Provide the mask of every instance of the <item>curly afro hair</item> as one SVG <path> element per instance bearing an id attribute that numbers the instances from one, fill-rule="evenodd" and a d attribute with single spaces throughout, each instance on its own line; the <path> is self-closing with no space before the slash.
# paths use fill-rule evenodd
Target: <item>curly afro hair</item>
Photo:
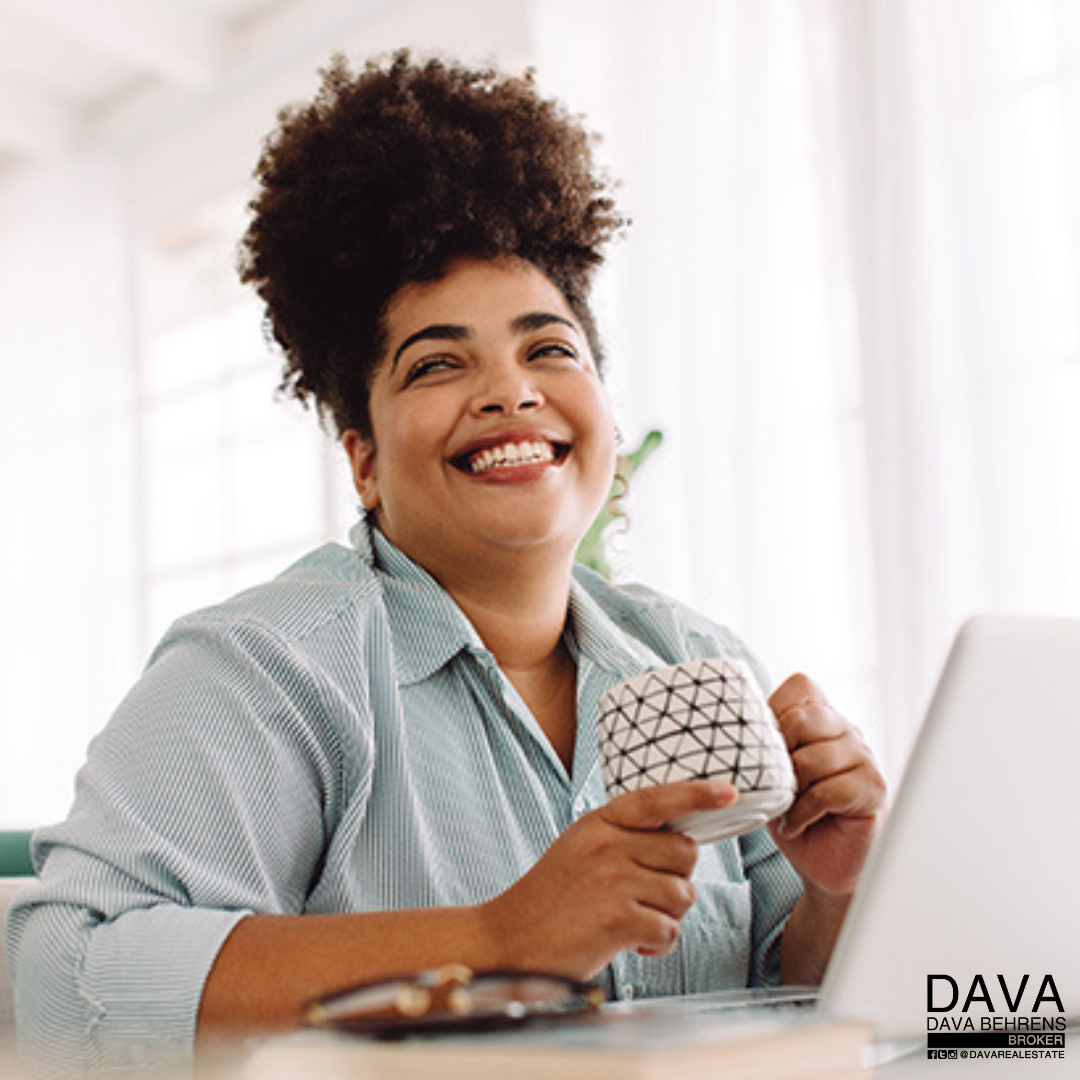
<path id="1" fill-rule="evenodd" d="M 409 283 L 438 280 L 456 258 L 517 258 L 537 266 L 561 289 L 599 357 L 600 350 L 588 299 L 593 270 L 603 261 L 602 248 L 624 225 L 591 153 L 593 139 L 559 103 L 538 96 L 531 72 L 520 78 L 437 59 L 418 62 L 404 49 L 354 75 L 344 57 L 334 57 L 312 102 L 284 108 L 255 169 L 260 188 L 249 206 L 253 216 L 240 247 L 240 279 L 253 285 L 266 305 L 267 325 L 285 355 L 281 389 L 331 418 L 339 434 L 351 428 L 370 436 L 368 402 L 371 380 L 385 348 L 382 318 L 396 290 Z"/>

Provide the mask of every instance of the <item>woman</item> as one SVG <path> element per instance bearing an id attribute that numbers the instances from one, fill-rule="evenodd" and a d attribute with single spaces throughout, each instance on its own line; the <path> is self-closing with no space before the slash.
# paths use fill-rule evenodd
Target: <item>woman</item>
<path id="1" fill-rule="evenodd" d="M 771 697 L 794 759 L 800 794 L 781 824 L 703 849 L 664 824 L 690 812 L 731 805 L 735 789 L 711 781 L 675 784 L 605 802 L 597 764 L 594 718 L 600 694 L 622 678 L 684 658 L 748 654 L 733 634 L 647 589 L 620 589 L 573 565 L 575 547 L 606 498 L 615 465 L 615 430 L 600 375 L 600 345 L 588 304 L 590 278 L 620 220 L 590 157 L 589 137 L 557 104 L 539 98 L 531 82 L 400 55 L 355 75 L 339 60 L 313 103 L 287 112 L 265 150 L 240 272 L 260 293 L 285 360 L 285 385 L 304 402 L 314 402 L 340 434 L 364 509 L 349 549 L 327 545 L 271 583 L 176 623 L 88 756 L 69 820 L 36 836 L 41 881 L 24 896 L 9 926 L 25 1043 L 34 1053 L 83 1065 L 153 1062 L 215 1034 L 295 1026 L 301 1002 L 343 985 L 456 960 L 477 969 L 519 966 L 599 979 L 613 996 L 683 993 L 775 981 L 820 979 L 882 810 L 884 784 L 860 738 L 804 676 L 790 678 Z"/>

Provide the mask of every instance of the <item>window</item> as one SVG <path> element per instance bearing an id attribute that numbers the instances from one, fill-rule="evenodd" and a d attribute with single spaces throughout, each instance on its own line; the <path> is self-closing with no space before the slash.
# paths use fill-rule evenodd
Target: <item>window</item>
<path id="1" fill-rule="evenodd" d="M 303 552 L 328 539 L 342 537 L 354 515 L 351 484 L 338 446 L 320 427 L 314 413 L 277 394 L 280 360 L 263 336 L 261 303 L 252 290 L 240 284 L 235 271 L 237 245 L 246 224 L 243 193 L 234 193 L 189 211 L 163 227 L 144 230 L 135 239 L 140 470 L 144 634 L 150 645 L 177 616 L 197 606 L 212 603 L 281 571 Z"/>

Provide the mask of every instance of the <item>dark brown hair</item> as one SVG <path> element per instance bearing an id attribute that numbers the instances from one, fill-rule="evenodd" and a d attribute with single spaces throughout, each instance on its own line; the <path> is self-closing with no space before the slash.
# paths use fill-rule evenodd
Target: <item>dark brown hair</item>
<path id="1" fill-rule="evenodd" d="M 622 226 L 606 180 L 592 162 L 592 138 L 559 103 L 539 96 L 531 72 L 520 78 L 437 59 L 415 62 L 406 50 L 382 62 L 371 61 L 356 75 L 343 57 L 334 58 L 313 101 L 284 109 L 256 168 L 259 189 L 251 204 L 252 219 L 240 247 L 240 275 L 265 301 L 268 326 L 285 356 L 282 389 L 331 418 L 340 433 L 352 427 L 369 436 L 368 398 L 371 379 L 385 349 L 382 318 L 393 295 L 405 284 L 439 279 L 457 258 L 519 258 L 537 266 L 559 287 L 585 330 L 599 361 L 600 348 L 588 302 L 592 273 L 602 261 L 602 247 Z"/>

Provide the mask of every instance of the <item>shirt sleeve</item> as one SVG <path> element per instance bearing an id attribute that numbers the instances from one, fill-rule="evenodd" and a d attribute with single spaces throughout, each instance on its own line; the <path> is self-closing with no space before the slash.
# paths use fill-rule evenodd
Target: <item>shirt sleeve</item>
<path id="1" fill-rule="evenodd" d="M 8 943 L 16 984 L 21 1044 L 30 1057 L 77 1068 L 130 1067 L 190 1056 L 203 985 L 220 947 L 237 922 L 250 912 L 299 913 L 318 872 L 329 829 L 341 810 L 343 755 L 339 722 L 347 705 L 297 651 L 261 625 L 202 617 L 187 620 L 164 641 L 147 671 L 102 734 L 92 742 L 69 819 L 34 836 L 39 879 L 16 900 L 8 923 Z"/>

